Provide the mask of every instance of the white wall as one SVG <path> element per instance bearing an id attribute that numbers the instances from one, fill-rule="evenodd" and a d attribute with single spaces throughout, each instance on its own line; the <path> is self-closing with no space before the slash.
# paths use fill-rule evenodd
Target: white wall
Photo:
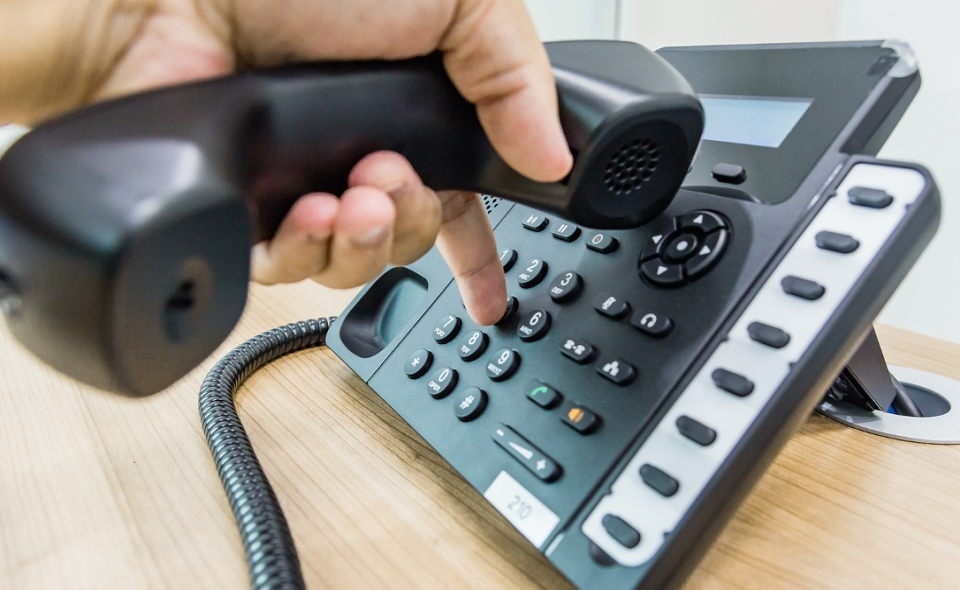
<path id="1" fill-rule="evenodd" d="M 540 33 L 546 39 L 618 37 L 639 42 L 653 49 L 670 45 L 728 44 L 894 38 L 909 42 L 919 57 L 923 79 L 921 91 L 884 148 L 880 157 L 919 162 L 931 169 L 941 189 L 944 214 L 939 233 L 880 316 L 882 322 L 954 342 L 960 343 L 960 163 L 960 151 L 954 146 L 960 133 L 960 50 L 955 32 L 960 26 L 960 0 L 786 0 L 622 0 L 619 22 L 614 26 L 618 13 L 615 0 L 527 0 Z"/>

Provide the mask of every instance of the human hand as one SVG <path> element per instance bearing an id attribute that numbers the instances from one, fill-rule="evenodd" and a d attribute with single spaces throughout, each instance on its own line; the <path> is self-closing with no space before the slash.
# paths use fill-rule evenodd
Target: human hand
<path id="1" fill-rule="evenodd" d="M 555 88 L 547 58 L 521 0 L 44 0 L 8 0 L 0 5 L 0 34 L 6 46 L 0 57 L 0 122 L 32 123 L 91 102 L 162 86 L 227 74 L 234 70 L 293 61 L 359 59 L 400 59 L 442 50 L 447 71 L 459 91 L 477 107 L 479 118 L 495 149 L 516 170 L 538 181 L 558 181 L 573 163 L 559 123 Z M 503 313 L 507 291 L 492 231 L 477 195 L 454 192 L 437 194 L 425 187 L 411 166 L 398 154 L 380 151 L 361 160 L 350 173 L 349 188 L 342 196 L 318 193 L 304 196 L 295 203 L 272 240 L 256 245 L 252 253 L 252 278 L 263 283 L 292 282 L 310 277 L 331 287 L 350 287 L 372 280 L 388 263 L 402 266 L 418 258 L 436 242 L 454 274 L 470 315 L 480 324 L 493 324 Z"/>

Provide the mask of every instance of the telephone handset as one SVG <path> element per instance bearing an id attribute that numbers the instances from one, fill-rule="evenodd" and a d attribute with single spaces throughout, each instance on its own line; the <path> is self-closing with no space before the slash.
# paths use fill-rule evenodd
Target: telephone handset
<path id="1" fill-rule="evenodd" d="M 560 183 L 536 183 L 511 170 L 496 154 L 479 125 L 474 107 L 462 98 L 447 77 L 439 55 L 401 61 L 301 64 L 166 89 L 95 105 L 44 124 L 17 141 L 0 160 L 0 274 L 20 302 L 6 318 L 13 333 L 41 359 L 69 375 L 102 388 L 140 395 L 158 392 L 188 372 L 216 348 L 234 326 L 246 302 L 250 243 L 271 236 L 296 197 L 316 190 L 342 193 L 351 167 L 369 152 L 386 148 L 403 153 L 430 187 L 495 193 L 594 227 L 636 227 L 655 217 L 669 204 L 694 156 L 703 126 L 702 108 L 687 81 L 662 58 L 633 43 L 567 42 L 547 45 L 556 80 L 564 132 L 576 156 L 573 172 Z"/>

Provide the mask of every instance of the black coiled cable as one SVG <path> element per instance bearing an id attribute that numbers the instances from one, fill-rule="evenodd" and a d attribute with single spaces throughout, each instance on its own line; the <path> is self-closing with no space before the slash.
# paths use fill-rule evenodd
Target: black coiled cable
<path id="1" fill-rule="evenodd" d="M 279 503 L 258 461 L 237 413 L 234 400 L 235 393 L 248 377 L 263 366 L 289 353 L 324 345 L 326 333 L 334 318 L 293 323 L 261 334 L 238 346 L 217 363 L 208 374 L 200 389 L 199 406 L 203 429 L 242 538 L 252 587 L 257 590 L 303 589 L 305 585 L 293 539 Z"/>

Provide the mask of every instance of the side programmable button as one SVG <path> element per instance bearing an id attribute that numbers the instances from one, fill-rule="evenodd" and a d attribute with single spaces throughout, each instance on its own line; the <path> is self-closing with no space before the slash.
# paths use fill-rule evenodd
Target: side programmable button
<path id="1" fill-rule="evenodd" d="M 631 549 L 637 546 L 641 540 L 641 534 L 619 517 L 612 514 L 607 514 L 602 517 L 601 523 L 604 528 L 611 537 L 626 548 Z"/>
<path id="2" fill-rule="evenodd" d="M 855 205 L 880 209 L 887 207 L 893 202 L 893 197 L 883 190 L 879 189 L 856 186 L 848 189 L 848 196 L 849 202 Z"/>
<path id="3" fill-rule="evenodd" d="M 815 237 L 816 244 L 818 248 L 843 254 L 848 254 L 854 252 L 859 247 L 859 243 L 856 239 L 849 235 L 828 231 L 821 231 Z"/>
<path id="4" fill-rule="evenodd" d="M 501 424 L 494 432 L 492 437 L 496 443 L 538 478 L 546 482 L 552 482 L 559 478 L 562 473 L 561 467 L 553 460 L 508 426 Z"/>
<path id="5" fill-rule="evenodd" d="M 781 329 L 759 322 L 753 322 L 747 326 L 748 336 L 754 341 L 776 349 L 785 347 L 790 342 L 790 335 Z"/>

